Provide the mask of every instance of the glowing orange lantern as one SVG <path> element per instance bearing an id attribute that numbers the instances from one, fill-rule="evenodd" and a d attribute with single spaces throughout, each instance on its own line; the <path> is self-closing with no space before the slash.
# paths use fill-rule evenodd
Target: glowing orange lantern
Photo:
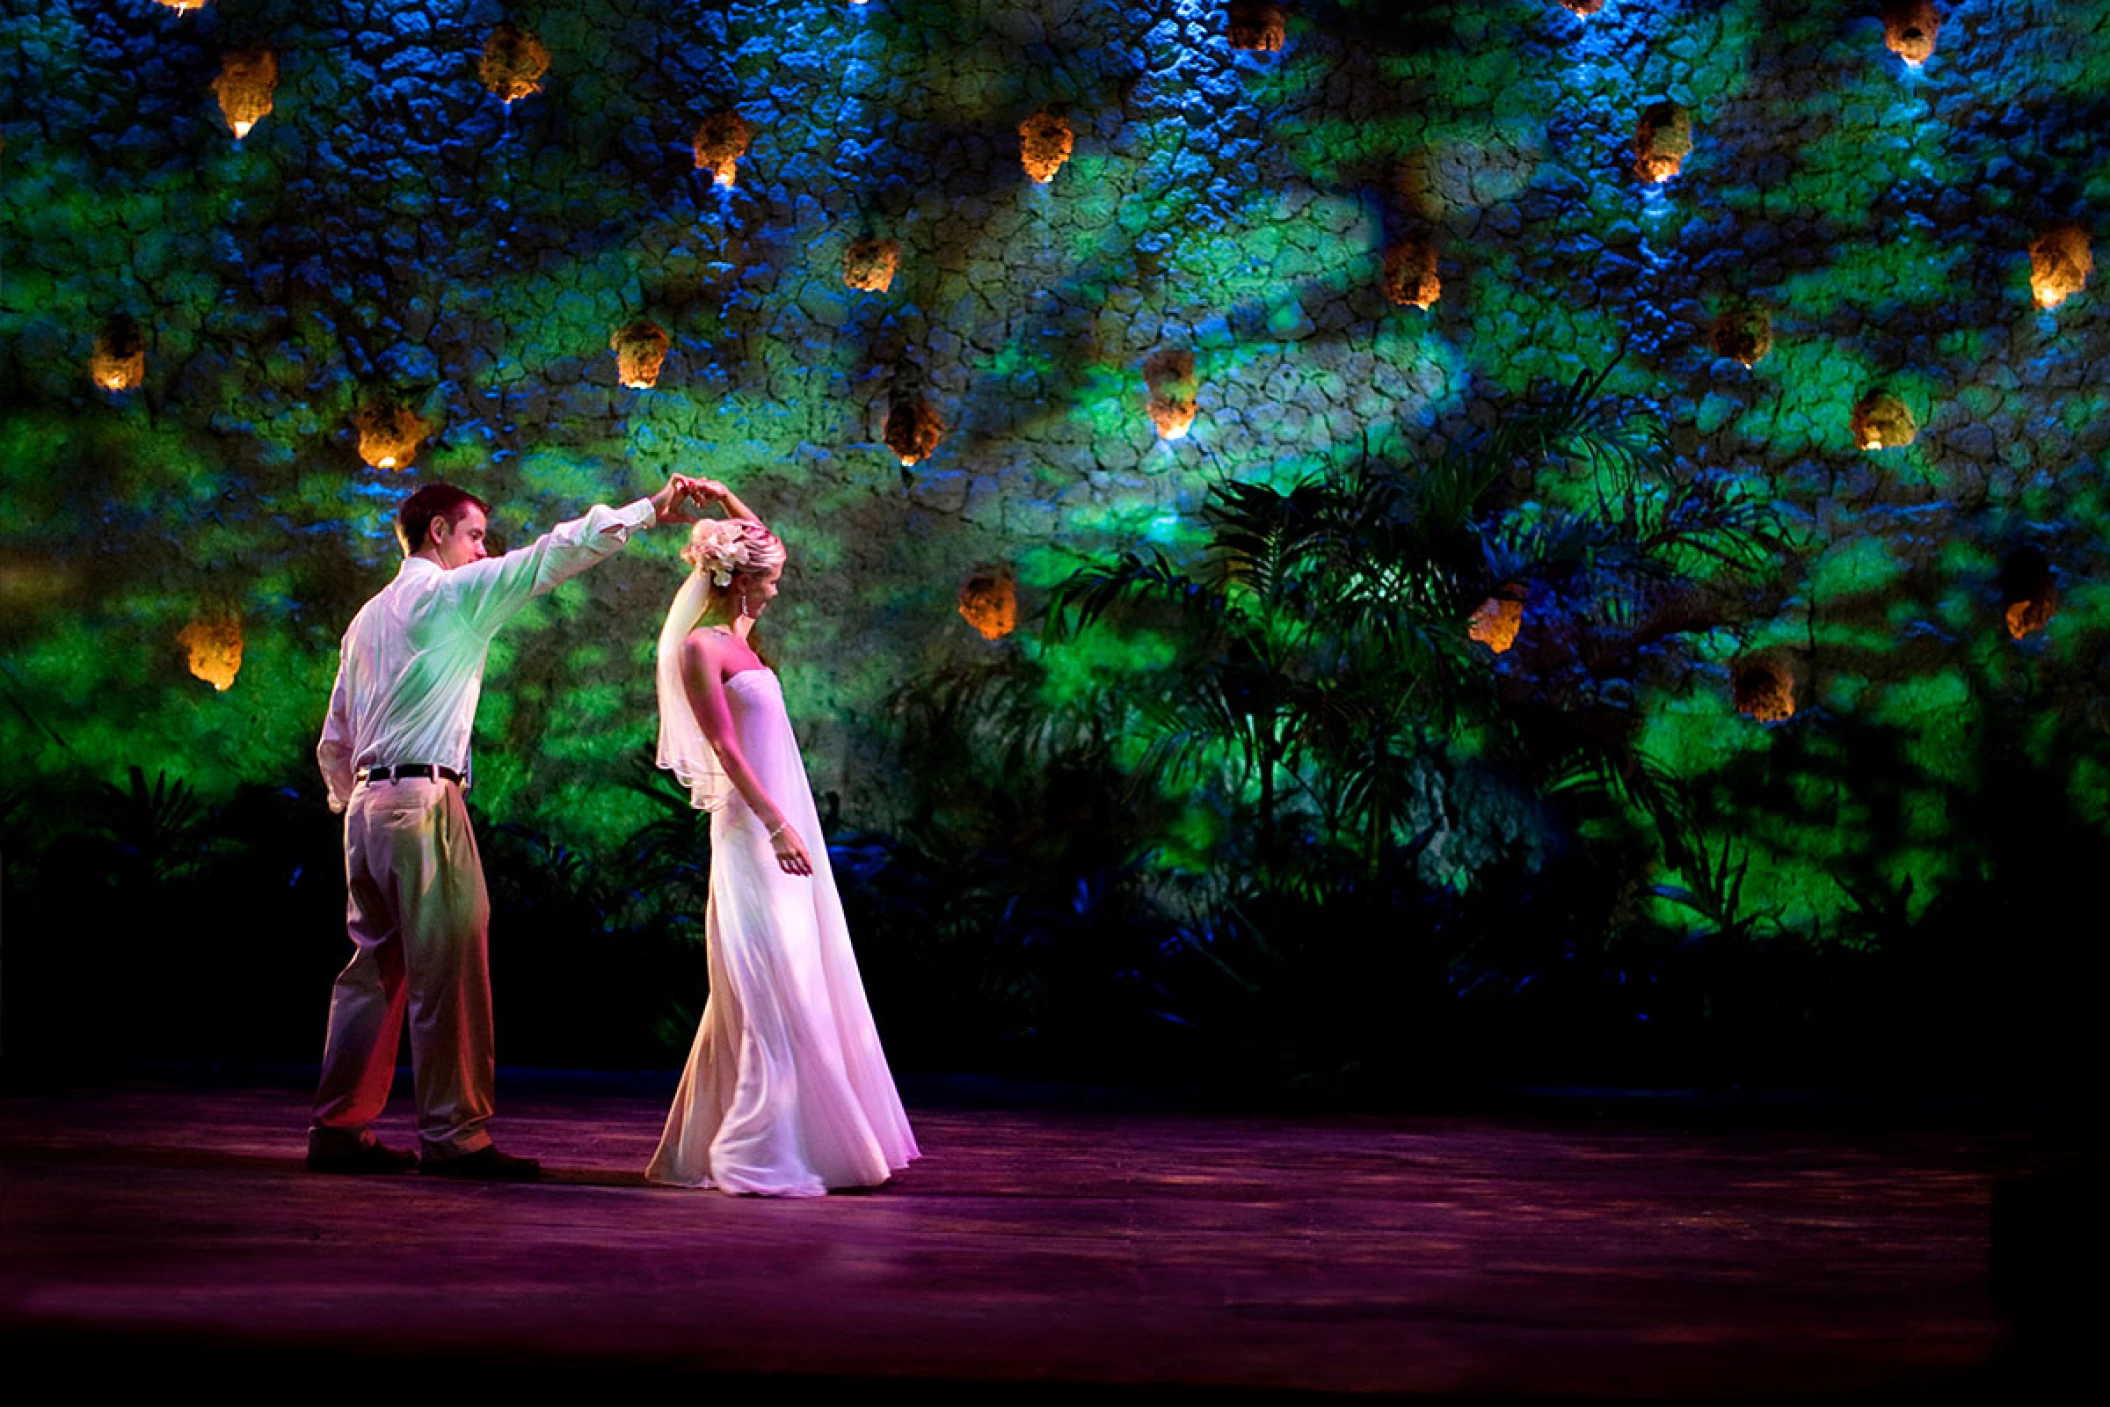
<path id="1" fill-rule="evenodd" d="M 1144 363 L 1143 372 L 1148 392 L 1147 409 L 1159 436 L 1166 440 L 1176 440 L 1186 436 L 1198 412 L 1198 384 L 1192 352 L 1179 349 L 1166 349 L 1155 354 Z"/>
<path id="2" fill-rule="evenodd" d="M 96 334 L 90 368 L 92 379 L 105 390 L 120 391 L 136 388 L 143 381 L 145 354 L 144 334 L 139 324 L 128 315 L 116 315 L 107 320 Z"/>
<path id="3" fill-rule="evenodd" d="M 1394 304 L 1415 306 L 1425 310 L 1440 298 L 1442 287 L 1437 268 L 1437 255 L 1432 243 L 1409 241 L 1395 246 L 1386 252 L 1384 264 L 1384 284 L 1387 295 Z"/>
<path id="4" fill-rule="evenodd" d="M 2047 626 L 2058 610 L 2059 598 L 2049 562 L 2042 550 L 2025 546 L 2009 556 L 2002 566 L 2001 579 L 2004 621 L 2011 638 L 2018 640 Z"/>
<path id="5" fill-rule="evenodd" d="M 417 447 L 431 431 L 426 422 L 409 409 L 398 406 L 374 406 L 362 409 L 353 416 L 353 423 L 359 433 L 358 450 L 363 460 L 371 466 L 386 470 L 406 470 L 413 464 Z"/>
<path id="6" fill-rule="evenodd" d="M 1279 52 L 1283 47 L 1286 35 L 1286 22 L 1282 7 L 1270 0 L 1231 0 L 1227 16 L 1228 39 L 1232 49 L 1253 52 Z"/>
<path id="7" fill-rule="evenodd" d="M 550 66 L 551 54 L 536 35 L 508 23 L 502 23 L 493 30 L 484 44 L 479 65 L 479 74 L 485 86 L 507 104 L 542 91 L 541 81 Z"/>
<path id="8" fill-rule="evenodd" d="M 187 649 L 189 673 L 223 692 L 230 688 L 241 668 L 243 648 L 241 621 L 237 615 L 203 615 L 190 621 L 177 635 L 176 640 Z"/>
<path id="9" fill-rule="evenodd" d="M 609 348 L 617 354 L 619 379 L 624 386 L 636 389 L 649 389 L 655 385 L 670 344 L 669 334 L 655 324 L 647 321 L 629 324 L 617 329 L 611 336 Z"/>
<path id="10" fill-rule="evenodd" d="M 1050 183 L 1072 154 L 1074 143 L 1074 135 L 1067 117 L 1051 109 L 1044 109 L 1023 121 L 1018 129 L 1021 140 L 1021 160 L 1025 171 L 1034 182 L 1044 184 Z"/>
<path id="11" fill-rule="evenodd" d="M 1879 389 L 1868 394 L 1854 407 L 1851 425 L 1856 444 L 1860 449 L 1869 451 L 1908 446 L 1914 442 L 1919 427 L 1909 407 L 1900 398 Z"/>
<path id="12" fill-rule="evenodd" d="M 2045 309 L 2054 308 L 2067 298 L 2083 291 L 2093 268 L 2092 250 L 2087 234 L 2075 224 L 2049 226 L 2039 234 L 2030 247 L 2032 294 L 2038 306 Z"/>
<path id="13" fill-rule="evenodd" d="M 1562 6 L 1579 17 L 1587 18 L 1600 12 L 1603 8 L 1605 0 L 1558 0 Z"/>
<path id="14" fill-rule="evenodd" d="M 185 13 L 202 8 L 209 0 L 156 0 L 156 3 L 181 13 Z"/>
<path id="15" fill-rule="evenodd" d="M 1931 0 L 1887 0 L 1883 14 L 1886 47 L 1911 66 L 1918 67 L 1934 54 L 1940 18 Z"/>
<path id="16" fill-rule="evenodd" d="M 1471 640 L 1487 645 L 1494 654 L 1506 653 L 1512 647 L 1520 630 L 1523 617 L 1523 600 L 1512 597 L 1506 588 L 1504 593 L 1487 599 L 1471 615 L 1468 622 L 1468 633 Z"/>
<path id="17" fill-rule="evenodd" d="M 890 409 L 884 432 L 885 441 L 899 458 L 903 467 L 910 467 L 928 457 L 940 442 L 946 427 L 938 413 L 927 401 L 917 398 L 896 400 Z"/>
<path id="18" fill-rule="evenodd" d="M 692 141 L 696 169 L 712 169 L 716 185 L 730 187 L 735 183 L 738 161 L 748 153 L 751 141 L 750 128 L 737 112 L 727 110 L 706 116 L 698 127 Z"/>
<path id="19" fill-rule="evenodd" d="M 2057 612 L 2056 595 L 2047 600 L 2029 599 L 2008 604 L 2003 615 L 2010 637 L 2017 640 L 2045 627 Z"/>
<path id="20" fill-rule="evenodd" d="M 1646 109 L 1639 120 L 1636 137 L 1636 173 L 1645 183 L 1660 183 L 1679 174 L 1683 160 L 1693 149 L 1692 125 L 1689 110 L 1673 102 L 1661 102 Z"/>
<path id="21" fill-rule="evenodd" d="M 899 264 L 899 246 L 895 241 L 867 235 L 854 240 L 847 248 L 844 255 L 843 280 L 848 288 L 863 291 L 885 292 L 889 289 Z"/>
<path id="22" fill-rule="evenodd" d="M 222 69 L 213 84 L 223 116 L 238 141 L 247 135 L 259 120 L 273 112 L 273 99 L 278 73 L 275 55 L 268 49 L 256 48 L 229 52 L 223 56 Z"/>
<path id="23" fill-rule="evenodd" d="M 1748 369 L 1769 354 L 1772 344 L 1772 327 L 1770 311 L 1757 305 L 1739 304 L 1726 309 L 1716 318 L 1711 330 L 1711 342 L 1716 355 L 1736 360 Z"/>
<path id="24" fill-rule="evenodd" d="M 1736 711 L 1761 723 L 1780 722 L 1792 717 L 1796 709 L 1792 674 L 1777 660 L 1759 659 L 1738 665 L 1731 676 Z"/>
<path id="25" fill-rule="evenodd" d="M 995 641 L 1011 633 L 1017 627 L 1018 609 L 1015 576 L 1006 567 L 981 567 L 969 576 L 959 591 L 958 611 L 987 641 Z"/>

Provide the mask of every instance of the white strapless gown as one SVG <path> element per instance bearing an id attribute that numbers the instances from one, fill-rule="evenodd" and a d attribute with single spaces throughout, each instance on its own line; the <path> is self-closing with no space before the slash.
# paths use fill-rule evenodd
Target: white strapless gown
<path id="1" fill-rule="evenodd" d="M 712 864 L 705 930 L 710 992 L 685 1072 L 646 1177 L 653 1182 L 761 1195 L 818 1196 L 833 1188 L 879 1185 L 920 1155 L 874 1027 L 828 862 L 810 787 L 774 671 L 759 669 L 736 673 L 725 683 L 728 703 L 745 758 L 814 856 L 812 877 L 789 876 L 778 867 L 764 827 L 736 791 L 712 817 Z"/>

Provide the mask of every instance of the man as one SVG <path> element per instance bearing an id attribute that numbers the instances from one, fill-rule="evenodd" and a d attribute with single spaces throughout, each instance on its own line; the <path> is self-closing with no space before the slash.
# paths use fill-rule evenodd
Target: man
<path id="1" fill-rule="evenodd" d="M 361 608 L 343 638 L 340 665 L 317 755 L 334 810 L 344 812 L 349 934 L 356 952 L 334 984 L 322 1073 L 311 1122 L 306 1166 L 331 1173 L 423 1172 L 465 1178 L 524 1180 L 539 1175 L 539 1163 L 498 1151 L 488 1133 L 495 1069 L 487 961 L 488 897 L 461 790 L 468 784 L 470 739 L 489 641 L 530 599 L 621 549 L 631 533 L 657 524 L 689 523 L 700 481 L 676 475 L 659 492 L 617 511 L 600 505 L 519 550 L 490 559 L 485 548 L 488 505 L 460 488 L 431 483 L 400 504 L 396 528 L 406 558 L 395 580 Z M 409 1017 L 420 1153 L 392 1150 L 376 1141 L 369 1128 L 387 1100 L 406 1005 Z"/>

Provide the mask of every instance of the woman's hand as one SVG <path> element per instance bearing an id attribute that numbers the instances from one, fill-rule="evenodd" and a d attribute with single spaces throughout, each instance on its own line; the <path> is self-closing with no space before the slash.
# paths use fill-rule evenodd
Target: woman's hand
<path id="1" fill-rule="evenodd" d="M 699 503 L 715 502 L 721 505 L 728 517 L 760 522 L 758 516 L 742 502 L 738 496 L 722 481 L 692 476 L 688 481 L 694 486 L 693 493 Z"/>
<path id="2" fill-rule="evenodd" d="M 657 525 L 694 523 L 698 516 L 690 510 L 690 504 L 699 494 L 699 484 L 705 482 L 683 475 L 677 474 L 670 477 L 666 485 L 651 497 Z"/>
<path id="3" fill-rule="evenodd" d="M 802 839 L 787 819 L 770 832 L 770 842 L 778 864 L 787 874 L 810 877 L 813 871 L 811 858 Z"/>

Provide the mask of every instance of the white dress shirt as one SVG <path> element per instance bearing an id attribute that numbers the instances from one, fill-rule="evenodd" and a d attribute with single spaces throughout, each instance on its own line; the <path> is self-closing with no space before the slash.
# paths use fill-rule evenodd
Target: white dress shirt
<path id="1" fill-rule="evenodd" d="M 361 608 L 343 637 L 339 668 L 317 754 L 333 811 L 345 810 L 360 770 L 383 765 L 436 764 L 467 774 L 470 740 L 489 644 L 498 629 L 533 598 L 610 555 L 655 520 L 652 502 L 645 498 L 619 510 L 596 505 L 581 519 L 565 522 L 524 548 L 448 570 L 422 557 L 406 557 L 395 579 Z"/>

